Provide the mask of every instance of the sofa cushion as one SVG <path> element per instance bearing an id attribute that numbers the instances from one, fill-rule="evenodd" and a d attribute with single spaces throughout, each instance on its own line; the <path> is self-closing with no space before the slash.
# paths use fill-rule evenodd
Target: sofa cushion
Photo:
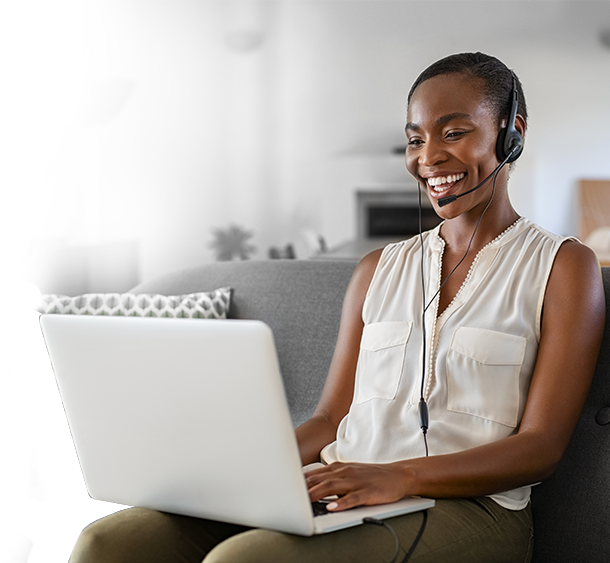
<path id="1" fill-rule="evenodd" d="M 119 294 L 91 294 L 74 297 L 54 295 L 33 295 L 14 288 L 0 287 L 0 365 L 2 372 L 0 379 L 0 487 L 48 483 L 74 483 L 82 480 L 81 471 L 40 326 L 39 319 L 43 313 L 61 314 L 117 315 L 202 318 L 226 318 L 230 303 L 231 289 L 221 288 L 209 293 L 200 292 L 179 296 Z"/>
<path id="2" fill-rule="evenodd" d="M 37 310 L 42 313 L 51 314 L 74 314 L 120 316 L 201 318 L 226 319 L 230 305 L 231 288 L 223 287 L 210 292 L 199 292 L 177 295 L 118 293 L 96 293 L 86 294 L 74 297 L 53 294 L 43 295 Z"/>
<path id="3" fill-rule="evenodd" d="M 610 408 L 610 323 L 607 319 L 600 351 L 590 392 L 570 443 L 556 471 L 549 479 L 532 489 L 532 505 L 534 521 L 534 563 L 597 563 L 610 560 L 610 535 L 609 531 L 610 515 L 610 424 L 606 414 Z M 606 301 L 610 304 L 610 268 L 602 268 Z"/>

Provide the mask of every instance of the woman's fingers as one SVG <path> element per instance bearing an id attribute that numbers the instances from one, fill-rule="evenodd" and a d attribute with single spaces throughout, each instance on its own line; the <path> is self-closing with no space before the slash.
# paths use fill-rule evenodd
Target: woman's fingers
<path id="1" fill-rule="evenodd" d="M 405 496 L 400 475 L 396 467 L 391 465 L 339 463 L 334 463 L 326 467 L 314 470 L 306 474 L 306 480 L 311 500 L 315 501 L 334 494 L 340 498 L 332 502 L 326 507 L 332 511 L 346 510 L 355 506 L 381 504 L 395 501 Z"/>

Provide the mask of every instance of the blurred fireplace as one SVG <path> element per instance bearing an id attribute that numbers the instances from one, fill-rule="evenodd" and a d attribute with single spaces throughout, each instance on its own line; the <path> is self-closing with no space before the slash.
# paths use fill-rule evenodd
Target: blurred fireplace
<path id="1" fill-rule="evenodd" d="M 360 190 L 356 192 L 357 202 L 357 234 L 359 239 L 368 239 L 381 238 L 397 240 L 419 234 L 419 217 L 417 188 L 413 189 L 393 190 Z M 426 195 L 422 193 L 422 230 L 428 230 L 433 228 L 441 222 L 431 205 Z"/>

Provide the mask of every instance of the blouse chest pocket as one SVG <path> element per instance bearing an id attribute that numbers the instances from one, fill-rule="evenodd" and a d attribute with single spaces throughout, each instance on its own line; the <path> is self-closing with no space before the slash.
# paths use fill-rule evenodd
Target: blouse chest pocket
<path id="1" fill-rule="evenodd" d="M 362 403 L 374 398 L 395 399 L 403 368 L 406 347 L 412 328 L 412 322 L 379 322 L 365 325 L 362 336 L 356 376 L 354 403 Z"/>
<path id="2" fill-rule="evenodd" d="M 520 369 L 524 359 L 526 344 L 524 337 L 483 329 L 468 327 L 460 327 L 454 333 L 447 359 L 447 410 L 478 416 L 513 428 L 517 426 L 520 406 L 519 387 Z"/>

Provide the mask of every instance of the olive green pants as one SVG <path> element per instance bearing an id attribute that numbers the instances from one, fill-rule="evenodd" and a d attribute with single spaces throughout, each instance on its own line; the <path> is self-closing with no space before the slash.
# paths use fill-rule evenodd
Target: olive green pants
<path id="1" fill-rule="evenodd" d="M 132 508 L 118 512 L 93 523 L 82 532 L 73 550 L 69 563 L 202 563 L 343 563 L 388 563 L 395 552 L 395 542 L 390 531 L 380 526 L 367 524 L 323 535 L 304 537 L 261 529 L 255 529 L 139 508 Z M 533 542 L 531 510 L 512 511 L 504 509 L 488 498 L 438 500 L 435 507 L 429 510 L 425 531 L 410 560 L 414 563 L 461 563 L 519 563 L 531 561 Z M 400 562 L 409 549 L 421 527 L 424 513 L 420 512 L 386 520 L 398 535 L 402 548 Z"/>

